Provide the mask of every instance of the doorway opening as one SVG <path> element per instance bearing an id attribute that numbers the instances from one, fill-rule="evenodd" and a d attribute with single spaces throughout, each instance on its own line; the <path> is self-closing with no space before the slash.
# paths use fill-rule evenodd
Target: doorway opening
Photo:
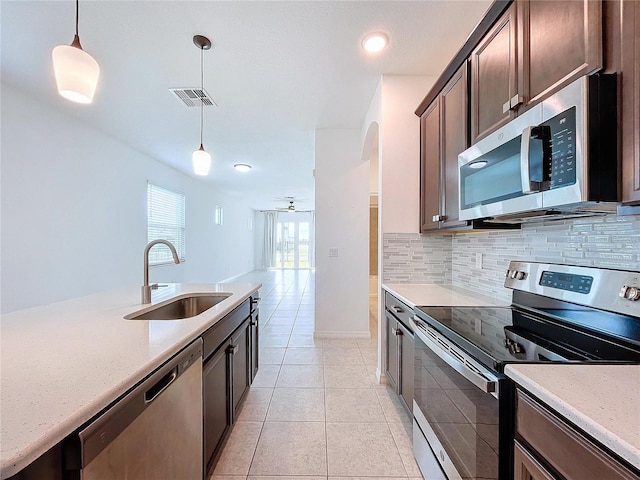
<path id="1" fill-rule="evenodd" d="M 276 245 L 275 268 L 280 269 L 310 269 L 312 264 L 311 255 L 311 226 L 309 221 L 293 218 L 287 218 L 285 219 L 278 219 L 276 227 Z"/>

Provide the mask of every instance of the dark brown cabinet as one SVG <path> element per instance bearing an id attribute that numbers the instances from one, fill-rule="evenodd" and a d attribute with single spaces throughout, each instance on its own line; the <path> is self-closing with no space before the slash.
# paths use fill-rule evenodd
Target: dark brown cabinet
<path id="1" fill-rule="evenodd" d="M 622 0 L 621 35 L 621 52 L 622 112 L 622 202 L 629 204 L 640 204 L 640 2 L 633 0 Z"/>
<path id="2" fill-rule="evenodd" d="M 632 471 L 568 422 L 522 391 L 518 389 L 516 407 L 516 437 L 514 447 L 514 479 L 519 480 L 627 480 L 638 479 L 638 472 Z"/>
<path id="3" fill-rule="evenodd" d="M 541 0 L 515 0 L 494 26 L 482 39 L 470 56 L 471 70 L 471 143 L 475 142 L 502 125 L 515 116 L 581 76 L 598 71 L 603 65 L 602 0 L 565 0 L 552 2 Z"/>
<path id="4" fill-rule="evenodd" d="M 471 74 L 471 142 L 474 143 L 479 139 L 507 122 L 514 117 L 515 113 L 511 105 L 511 99 L 517 99 L 518 78 L 517 73 L 517 29 L 516 6 L 514 2 L 481 41 L 472 53 L 470 58 Z"/>
<path id="5" fill-rule="evenodd" d="M 258 315 L 257 300 L 250 298 L 237 307 L 203 334 L 203 404 L 204 454 L 205 472 L 209 472 L 214 466 L 225 442 L 238 416 L 242 402 L 258 370 Z"/>
<path id="6" fill-rule="evenodd" d="M 467 64 L 460 68 L 425 112 L 421 118 L 421 233 L 432 231 L 466 226 L 467 222 L 458 220 L 458 155 L 468 147 L 467 124 Z"/>
<path id="7" fill-rule="evenodd" d="M 398 395 L 408 412 L 412 411 L 414 392 L 414 354 L 413 333 L 409 326 L 409 321 L 413 311 L 411 308 L 390 294 L 386 292 L 385 300 L 386 344 L 385 353 L 387 381 Z"/>

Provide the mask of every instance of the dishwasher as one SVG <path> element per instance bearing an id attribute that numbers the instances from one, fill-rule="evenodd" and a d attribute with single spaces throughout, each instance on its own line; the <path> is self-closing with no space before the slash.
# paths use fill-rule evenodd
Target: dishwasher
<path id="1" fill-rule="evenodd" d="M 203 446 L 202 419 L 202 340 L 198 339 L 158 369 L 73 437 L 77 469 L 75 477 L 84 480 L 125 480 L 160 479 L 202 480 Z"/>

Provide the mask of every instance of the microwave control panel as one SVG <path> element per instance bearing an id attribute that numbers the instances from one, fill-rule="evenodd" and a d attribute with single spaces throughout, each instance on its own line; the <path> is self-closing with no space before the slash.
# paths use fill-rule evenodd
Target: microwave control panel
<path id="1" fill-rule="evenodd" d="M 544 161 L 548 162 L 547 170 L 550 174 L 550 187 L 551 189 L 564 187 L 576 183 L 576 162 L 575 158 L 576 144 L 576 108 L 573 107 L 541 124 L 550 128 L 550 136 L 551 158 Z"/>

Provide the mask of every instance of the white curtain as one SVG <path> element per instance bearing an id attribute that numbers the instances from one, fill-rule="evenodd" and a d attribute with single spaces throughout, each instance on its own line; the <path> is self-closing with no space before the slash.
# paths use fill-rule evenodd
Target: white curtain
<path id="1" fill-rule="evenodd" d="M 263 257 L 264 266 L 266 269 L 275 267 L 276 257 L 276 230 L 277 212 L 273 211 L 266 211 L 264 214 L 264 234 Z"/>
<path id="2" fill-rule="evenodd" d="M 316 215 L 315 210 L 310 212 L 310 237 L 309 254 L 310 258 L 309 260 L 311 268 L 315 268 L 315 219 Z"/>

